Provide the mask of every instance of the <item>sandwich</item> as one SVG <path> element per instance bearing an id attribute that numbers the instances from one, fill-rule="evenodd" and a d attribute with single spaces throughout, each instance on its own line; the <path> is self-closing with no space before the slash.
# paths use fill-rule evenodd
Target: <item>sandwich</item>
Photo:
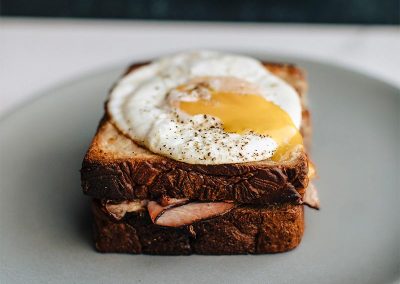
<path id="1" fill-rule="evenodd" d="M 304 72 L 295 65 L 263 62 L 247 56 L 209 51 L 195 51 L 166 56 L 153 61 L 131 65 L 112 88 L 105 104 L 105 113 L 83 161 L 81 171 L 81 183 L 84 194 L 91 197 L 95 248 L 99 251 L 139 254 L 183 255 L 194 254 L 258 254 L 284 252 L 299 246 L 304 231 L 304 205 L 319 209 L 318 193 L 311 182 L 316 172 L 308 153 L 311 136 L 311 125 L 306 96 L 307 87 Z"/>

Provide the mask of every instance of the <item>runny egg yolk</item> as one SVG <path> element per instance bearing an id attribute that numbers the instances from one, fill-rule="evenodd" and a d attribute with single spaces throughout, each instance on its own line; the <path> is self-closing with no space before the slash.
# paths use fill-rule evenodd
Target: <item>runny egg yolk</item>
<path id="1" fill-rule="evenodd" d="M 224 92 L 211 90 L 211 99 L 200 99 L 194 102 L 180 101 L 179 108 L 190 115 L 205 114 L 219 118 L 225 131 L 232 133 L 243 134 L 250 131 L 263 135 L 271 136 L 278 145 L 278 147 L 271 160 L 279 161 L 286 152 L 303 143 L 301 135 L 293 123 L 289 115 L 277 105 L 269 101 L 258 95 L 250 94 L 240 94 L 232 92 Z"/>

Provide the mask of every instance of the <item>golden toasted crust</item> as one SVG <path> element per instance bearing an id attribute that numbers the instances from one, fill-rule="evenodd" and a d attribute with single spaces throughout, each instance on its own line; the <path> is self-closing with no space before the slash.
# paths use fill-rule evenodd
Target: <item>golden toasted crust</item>
<path id="1" fill-rule="evenodd" d="M 283 161 L 277 162 L 267 160 L 258 162 L 216 165 L 193 165 L 180 162 L 153 153 L 135 143 L 130 139 L 121 134 L 105 116 L 101 121 L 97 132 L 84 159 L 81 172 L 82 176 L 82 186 L 85 193 L 96 198 L 105 199 L 122 200 L 139 198 L 144 199 L 156 199 L 162 196 L 214 201 L 219 200 L 233 200 L 240 203 L 263 204 L 290 202 L 297 204 L 301 203 L 301 199 L 308 184 L 308 158 L 303 147 L 288 154 Z M 270 63 L 264 63 L 266 68 L 286 81 L 294 87 L 300 96 L 303 107 L 302 133 L 307 143 L 311 130 L 308 110 L 306 106 L 306 94 L 307 86 L 303 71 L 294 65 Z M 137 64 L 130 67 L 127 72 L 131 72 L 144 64 Z"/>

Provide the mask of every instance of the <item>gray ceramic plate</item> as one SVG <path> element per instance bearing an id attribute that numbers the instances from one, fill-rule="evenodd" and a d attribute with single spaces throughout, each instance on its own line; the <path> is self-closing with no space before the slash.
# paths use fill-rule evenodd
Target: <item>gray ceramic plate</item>
<path id="1" fill-rule="evenodd" d="M 110 282 L 233 283 L 388 283 L 400 281 L 400 271 L 399 140 L 399 121 L 400 101 L 399 90 L 378 80 L 338 67 L 293 58 L 269 56 L 271 60 L 295 62 L 309 71 L 310 98 L 314 121 L 314 140 L 313 157 L 318 167 L 320 178 L 317 183 L 322 201 L 322 211 L 306 210 L 307 228 L 301 245 L 293 251 L 283 254 L 251 256 L 207 256 L 169 257 L 134 255 L 100 254 L 94 251 L 91 240 L 91 229 L 88 199 L 81 194 L 79 170 L 82 158 L 102 114 L 103 104 L 107 91 L 123 68 L 114 68 L 70 82 L 51 91 L 0 120 L 0 278 L 2 283 L 15 282 L 31 283 L 58 282 Z"/>

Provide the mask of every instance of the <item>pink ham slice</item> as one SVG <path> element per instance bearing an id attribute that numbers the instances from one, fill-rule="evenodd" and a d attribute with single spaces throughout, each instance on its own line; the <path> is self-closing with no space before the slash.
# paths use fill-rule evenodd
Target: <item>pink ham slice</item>
<path id="1" fill-rule="evenodd" d="M 162 226 L 177 227 L 185 225 L 189 225 L 197 221 L 217 216 L 223 214 L 227 212 L 234 207 L 234 203 L 222 202 L 193 202 L 178 206 L 171 206 L 164 207 L 154 201 L 150 201 L 147 206 L 151 218 L 154 224 L 160 225 Z"/>
<path id="2" fill-rule="evenodd" d="M 170 206 L 181 205 L 182 205 L 189 202 L 189 199 L 186 198 L 180 199 L 168 197 L 162 197 L 160 201 L 160 205 L 164 207 Z"/>
<path id="3" fill-rule="evenodd" d="M 156 219 L 165 211 L 167 207 L 164 207 L 157 203 L 158 202 L 153 201 L 149 201 L 147 207 L 151 219 L 155 224 Z"/>
<path id="4" fill-rule="evenodd" d="M 126 213 L 130 212 L 134 212 L 145 209 L 147 205 L 147 200 L 133 200 L 129 201 L 124 201 L 120 203 L 114 204 L 108 201 L 105 202 L 105 207 L 107 212 L 111 215 L 117 220 L 121 220 L 125 215 Z"/>
<path id="5" fill-rule="evenodd" d="M 306 190 L 306 191 L 303 197 L 303 204 L 307 205 L 312 208 L 317 209 L 321 208 L 320 207 L 320 203 L 317 190 L 315 186 L 311 183 L 310 183 Z"/>

